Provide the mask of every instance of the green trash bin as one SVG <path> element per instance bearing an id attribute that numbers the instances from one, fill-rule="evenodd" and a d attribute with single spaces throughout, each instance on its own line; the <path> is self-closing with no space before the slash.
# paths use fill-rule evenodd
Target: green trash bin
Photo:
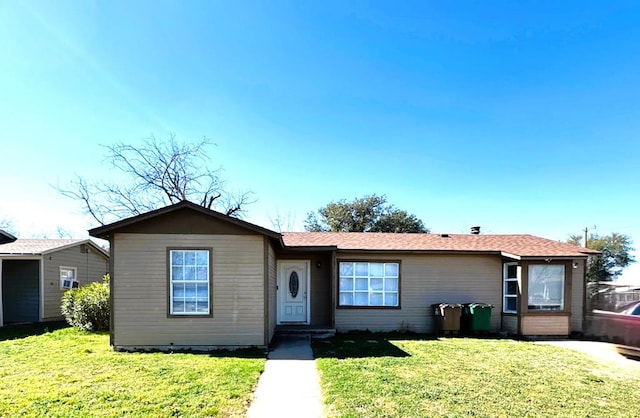
<path id="1" fill-rule="evenodd" d="M 471 303 L 465 304 L 463 312 L 465 317 L 464 322 L 466 330 L 474 332 L 486 332 L 490 331 L 491 319 L 491 314 L 493 305 L 484 303 Z"/>

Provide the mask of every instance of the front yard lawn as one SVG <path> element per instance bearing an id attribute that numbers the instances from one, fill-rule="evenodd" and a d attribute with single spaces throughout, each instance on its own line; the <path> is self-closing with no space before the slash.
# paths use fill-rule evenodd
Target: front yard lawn
<path id="1" fill-rule="evenodd" d="M 425 339 L 410 336 L 352 333 L 340 335 L 331 340 L 314 342 L 314 346 L 326 408 L 330 416 L 351 417 L 424 417 L 428 416 L 525 417 L 639 417 L 638 400 L 640 396 L 640 368 L 623 369 L 613 364 L 601 364 L 585 354 L 556 347 L 511 340 L 455 338 Z"/>
<path id="2" fill-rule="evenodd" d="M 9 328 L 0 331 L 0 416 L 57 416 L 61 417 L 88 416 L 106 417 L 167 416 L 243 416 L 248 408 L 254 388 L 265 363 L 264 353 L 258 350 L 231 352 L 223 356 L 200 354 L 116 353 L 110 348 L 107 334 L 93 334 L 65 328 L 26 337 Z"/>

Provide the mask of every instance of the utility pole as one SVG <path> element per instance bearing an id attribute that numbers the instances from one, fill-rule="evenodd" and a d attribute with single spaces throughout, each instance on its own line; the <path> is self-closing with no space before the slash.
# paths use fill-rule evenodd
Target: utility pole
<path id="1" fill-rule="evenodd" d="M 588 227 L 585 227 L 584 231 L 583 229 L 584 235 L 584 247 L 587 248 L 588 246 Z"/>

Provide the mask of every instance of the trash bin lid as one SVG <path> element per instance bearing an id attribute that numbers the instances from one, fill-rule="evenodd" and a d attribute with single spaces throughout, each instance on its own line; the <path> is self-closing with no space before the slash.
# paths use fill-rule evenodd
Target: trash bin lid
<path id="1" fill-rule="evenodd" d="M 463 305 L 462 304 L 452 303 L 443 303 L 439 305 L 441 306 L 439 307 L 444 308 L 462 308 Z"/>
<path id="2" fill-rule="evenodd" d="M 477 308 L 493 308 L 494 306 L 495 305 L 484 303 L 471 303 L 467 305 L 469 306 L 469 307 L 474 309 Z"/>

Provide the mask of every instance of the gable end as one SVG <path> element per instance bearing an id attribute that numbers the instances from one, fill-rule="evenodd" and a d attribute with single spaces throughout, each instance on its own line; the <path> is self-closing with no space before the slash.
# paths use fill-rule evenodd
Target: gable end
<path id="1" fill-rule="evenodd" d="M 170 213 L 162 215 L 131 224 L 118 229 L 117 233 L 137 233 L 160 234 L 195 234 L 228 235 L 256 235 L 256 232 L 210 216 L 186 208 L 182 208 Z"/>
<path id="2" fill-rule="evenodd" d="M 133 217 L 121 220 L 111 224 L 89 230 L 90 235 L 98 238 L 107 239 L 115 233 L 171 234 L 197 234 L 220 235 L 264 235 L 280 241 L 281 237 L 279 233 L 275 232 L 236 218 L 213 211 L 187 201 L 182 202 Z"/>

